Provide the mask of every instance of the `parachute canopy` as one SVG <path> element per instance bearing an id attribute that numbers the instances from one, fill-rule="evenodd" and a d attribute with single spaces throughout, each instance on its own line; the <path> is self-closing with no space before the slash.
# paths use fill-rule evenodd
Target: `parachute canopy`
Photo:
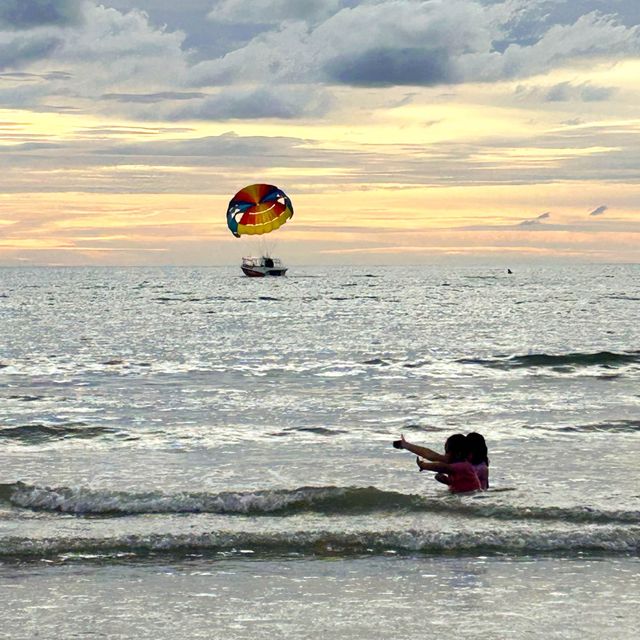
<path id="1" fill-rule="evenodd" d="M 243 235 L 261 235 L 277 229 L 293 216 L 293 208 L 289 197 L 276 186 L 265 184 L 253 184 L 242 189 L 230 200 L 227 212 L 227 224 L 234 236 L 239 237 Z"/>

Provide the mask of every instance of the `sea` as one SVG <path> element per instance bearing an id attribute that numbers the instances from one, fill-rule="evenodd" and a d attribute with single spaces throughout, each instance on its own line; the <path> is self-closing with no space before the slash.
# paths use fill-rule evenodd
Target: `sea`
<path id="1" fill-rule="evenodd" d="M 369 640 L 423 636 L 493 639 L 636 640 L 640 623 L 640 264 L 550 265 L 480 265 L 292 267 L 285 278 L 244 278 L 238 266 L 199 268 L 0 268 L 0 637 L 15 639 L 103 638 L 256 640 L 341 638 Z M 398 437 L 441 451 L 447 435 L 480 431 L 488 442 L 491 488 L 485 493 L 453 495 L 416 466 L 415 456 L 391 447 Z"/>

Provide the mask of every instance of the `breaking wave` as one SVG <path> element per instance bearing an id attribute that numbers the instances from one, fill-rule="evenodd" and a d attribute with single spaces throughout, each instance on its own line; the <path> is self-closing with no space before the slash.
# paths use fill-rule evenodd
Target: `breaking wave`
<path id="1" fill-rule="evenodd" d="M 127 437 L 123 433 L 110 428 L 95 426 L 89 426 L 85 423 L 78 422 L 53 425 L 49 424 L 31 424 L 0 428 L 0 441 L 11 441 L 28 445 L 75 438 L 85 439 L 99 437 L 106 435 L 114 435 L 118 437 Z"/>
<path id="2" fill-rule="evenodd" d="M 203 492 L 168 494 L 157 492 L 139 493 L 64 487 L 40 487 L 19 482 L 11 485 L 0 485 L 0 500 L 21 508 L 86 516 L 118 516 L 144 514 L 168 514 L 205 513 L 229 515 L 273 516 L 289 516 L 307 512 L 348 516 L 388 512 L 397 514 L 425 512 L 440 513 L 472 518 L 492 518 L 502 520 L 538 520 L 592 524 L 640 524 L 640 510 L 601 510 L 584 507 L 523 506 L 492 503 L 492 492 L 461 497 L 457 496 L 428 497 L 381 490 L 374 487 L 302 487 L 294 490 L 270 489 L 245 492 L 207 493 Z"/>
<path id="3" fill-rule="evenodd" d="M 494 368 L 503 369 L 548 367 L 552 368 L 559 367 L 582 367 L 597 366 L 609 368 L 632 364 L 640 364 L 640 351 L 617 353 L 606 351 L 590 353 L 546 354 L 533 354 L 505 357 L 498 357 L 490 359 L 462 359 L 457 362 L 464 364 L 474 364 Z"/>
<path id="4" fill-rule="evenodd" d="M 342 556 L 376 554 L 433 554 L 503 553 L 520 554 L 543 553 L 634 553 L 640 551 L 640 527 L 608 527 L 592 528 L 581 527 L 570 530 L 517 531 L 501 530 L 487 532 L 461 531 L 452 532 L 424 531 L 416 529 L 375 531 L 365 530 L 355 532 L 311 530 L 276 532 L 216 531 L 207 533 L 131 535 L 102 538 L 6 538 L 0 541 L 0 557 L 16 559 L 25 558 L 37 558 L 67 555 L 87 559 L 98 556 L 142 556 L 161 553 L 187 554 L 200 553 L 214 553 L 246 555 L 321 555 Z"/>

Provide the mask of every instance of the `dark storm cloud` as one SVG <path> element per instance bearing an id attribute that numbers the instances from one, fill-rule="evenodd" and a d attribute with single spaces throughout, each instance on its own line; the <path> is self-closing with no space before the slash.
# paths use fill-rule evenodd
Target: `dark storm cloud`
<path id="1" fill-rule="evenodd" d="M 330 80 L 344 84 L 355 86 L 380 87 L 398 85 L 415 85 L 430 86 L 457 81 L 446 50 L 433 50 L 418 48 L 377 48 L 354 55 L 344 55 L 333 59 L 325 65 L 325 70 Z"/>
<path id="2" fill-rule="evenodd" d="M 598 216 L 603 214 L 608 210 L 608 206 L 604 205 L 601 205 L 589 213 L 589 216 Z"/>
<path id="3" fill-rule="evenodd" d="M 0 29 L 10 29 L 21 30 L 44 26 L 65 26 L 79 24 L 82 19 L 82 8 L 83 0 L 0 0 Z"/>

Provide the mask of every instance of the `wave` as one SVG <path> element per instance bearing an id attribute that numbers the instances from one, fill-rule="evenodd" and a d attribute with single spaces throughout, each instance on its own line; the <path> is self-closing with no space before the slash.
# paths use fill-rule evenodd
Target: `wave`
<path id="1" fill-rule="evenodd" d="M 537 367 L 580 367 L 597 366 L 609 368 L 631 364 L 640 364 L 640 351 L 618 353 L 606 351 L 591 353 L 573 353 L 553 355 L 544 353 L 505 357 L 498 357 L 491 359 L 459 359 L 458 363 L 480 365 L 492 368 L 505 369 Z"/>
<path id="2" fill-rule="evenodd" d="M 416 361 L 399 362 L 395 361 L 401 366 L 408 369 L 421 368 L 431 364 L 431 360 L 420 360 Z M 392 360 L 380 358 L 372 358 L 361 363 L 365 365 L 385 367 L 395 364 Z"/>
<path id="3" fill-rule="evenodd" d="M 13 427 L 0 427 L 0 441 L 14 441 L 24 444 L 36 444 L 72 438 L 88 439 L 109 434 L 121 437 L 129 437 L 122 433 L 106 427 L 88 426 L 82 422 L 70 422 L 57 425 L 35 424 L 21 425 Z"/>
<path id="4" fill-rule="evenodd" d="M 290 432 L 312 433 L 320 435 L 332 436 L 342 434 L 348 434 L 348 431 L 339 429 L 322 427 L 286 427 L 280 435 L 286 435 Z"/>
<path id="5" fill-rule="evenodd" d="M 522 429 L 541 430 L 557 433 L 559 432 L 570 433 L 634 433 L 640 431 L 640 420 L 615 420 L 596 423 L 558 426 L 556 425 L 522 425 Z"/>
<path id="6" fill-rule="evenodd" d="M 46 396 L 42 395 L 9 395 L 6 399 L 12 400 L 16 400 L 22 402 L 34 402 L 46 399 Z"/>
<path id="7" fill-rule="evenodd" d="M 387 366 L 391 364 L 390 361 L 380 358 L 373 358 L 363 362 L 362 364 L 376 366 Z"/>
<path id="8" fill-rule="evenodd" d="M 200 552 L 245 555 L 321 555 L 338 556 L 388 554 L 447 554 L 506 553 L 528 555 L 534 553 L 603 553 L 612 554 L 637 553 L 640 549 L 640 528 L 607 527 L 594 529 L 582 527 L 570 530 L 517 531 L 501 530 L 484 532 L 464 531 L 424 531 L 416 529 L 375 531 L 365 530 L 354 532 L 314 530 L 259 532 L 221 530 L 208 533 L 131 535 L 102 538 L 29 538 L 11 537 L 0 540 L 0 557 L 11 559 L 37 558 L 59 556 L 65 559 L 76 557 L 90 559 L 106 555 L 117 557 L 143 556 L 160 553 L 189 554 Z"/>
<path id="9" fill-rule="evenodd" d="M 567 426 L 561 427 L 555 430 L 565 432 L 579 432 L 596 433 L 600 432 L 615 433 L 632 433 L 640 431 L 640 420 L 616 420 L 618 421 L 604 422 L 591 424 Z"/>
<path id="10" fill-rule="evenodd" d="M 408 362 L 404 363 L 402 366 L 405 368 L 409 368 L 411 369 L 416 368 L 420 368 L 430 364 L 430 361 L 426 360 L 422 360 L 424 361 Z"/>
<path id="11" fill-rule="evenodd" d="M 621 294 L 619 295 L 613 294 L 609 294 L 611 295 L 604 296 L 610 299 L 624 300 L 631 301 L 640 301 L 640 297 L 629 296 Z"/>
<path id="12" fill-rule="evenodd" d="M 269 489 L 246 492 L 194 493 L 165 494 L 158 492 L 141 493 L 62 487 L 57 488 L 41 487 L 18 482 L 14 484 L 0 485 L 0 500 L 22 508 L 87 516 L 110 516 L 148 514 L 213 513 L 211 514 L 288 516 L 306 512 L 347 516 L 389 512 L 393 513 L 420 512 L 440 513 L 473 518 L 491 518 L 503 520 L 539 520 L 594 524 L 640 524 L 640 510 L 615 510 L 607 511 L 583 507 L 525 506 L 491 503 L 492 492 L 462 497 L 456 496 L 431 497 L 381 490 L 374 487 L 302 487 L 294 490 L 280 489 Z"/>

